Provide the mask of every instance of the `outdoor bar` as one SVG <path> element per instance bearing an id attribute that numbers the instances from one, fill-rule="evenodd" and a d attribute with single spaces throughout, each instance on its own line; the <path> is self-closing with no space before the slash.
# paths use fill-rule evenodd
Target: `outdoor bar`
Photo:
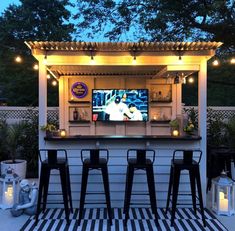
<path id="1" fill-rule="evenodd" d="M 216 49 L 222 44 L 217 42 L 166 42 L 114 43 L 66 42 L 43 42 L 29 41 L 25 44 L 31 49 L 32 55 L 39 61 L 39 126 L 45 126 L 47 122 L 47 76 L 48 72 L 58 81 L 59 95 L 59 124 L 64 134 L 60 136 L 46 136 L 45 131 L 40 130 L 39 137 L 39 149 L 66 149 L 68 154 L 73 203 L 74 208 L 79 207 L 82 172 L 81 149 L 107 149 L 109 153 L 109 160 L 108 164 L 111 202 L 112 207 L 123 207 L 125 189 L 127 154 L 127 149 L 153 149 L 156 153 L 154 168 L 157 205 L 162 208 L 166 206 L 171 160 L 175 149 L 200 149 L 202 153 L 200 168 L 202 191 L 204 203 L 206 203 L 206 134 L 207 86 L 207 61 L 214 56 Z M 184 116 L 182 110 L 182 85 L 186 78 L 193 73 L 198 74 L 198 129 L 195 134 L 188 135 L 183 132 Z M 107 103 L 117 100 L 127 100 L 131 99 L 127 107 L 134 107 L 141 112 L 141 119 L 132 119 L 128 115 L 123 119 L 111 119 L 113 109 L 108 110 Z M 86 196 L 87 202 L 95 202 L 103 200 L 104 196 L 100 193 L 104 191 L 101 175 L 94 170 L 89 176 L 87 192 L 93 193 Z M 140 171 L 135 175 L 133 191 L 141 193 L 147 190 L 146 175 Z M 60 191 L 60 179 L 56 170 L 50 180 L 49 191 L 54 192 Z M 180 191 L 191 193 L 188 175 L 182 173 L 180 181 Z M 145 203 L 149 200 L 148 195 L 134 195 L 131 200 Z M 173 132 L 168 123 L 177 118 L 179 122 L 178 130 Z M 57 207 L 61 205 L 54 203 L 58 198 L 54 195 L 47 198 L 52 202 L 51 207 Z M 187 202 L 191 202 L 191 197 L 178 197 Z M 100 205 L 93 204 L 89 206 L 95 207 Z M 109 113 L 109 120 L 105 117 Z M 134 102 L 134 106 L 129 104 Z"/>

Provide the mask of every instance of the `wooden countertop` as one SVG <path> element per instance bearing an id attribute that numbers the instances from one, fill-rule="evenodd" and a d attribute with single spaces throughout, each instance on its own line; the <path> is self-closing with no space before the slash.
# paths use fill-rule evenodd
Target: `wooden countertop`
<path id="1" fill-rule="evenodd" d="M 199 136 L 178 136 L 176 137 L 168 135 L 131 135 L 127 136 L 109 135 L 76 135 L 72 136 L 60 137 L 53 136 L 55 137 L 45 137 L 44 140 L 47 141 L 69 141 L 88 140 L 139 140 L 137 139 L 146 140 L 154 140 L 165 141 L 172 140 L 170 141 L 176 140 L 181 141 L 179 140 L 186 141 L 196 141 L 201 140 L 201 137 Z"/>

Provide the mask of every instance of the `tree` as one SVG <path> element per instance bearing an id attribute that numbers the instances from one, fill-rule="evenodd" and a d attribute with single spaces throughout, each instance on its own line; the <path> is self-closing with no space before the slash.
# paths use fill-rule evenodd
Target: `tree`
<path id="1" fill-rule="evenodd" d="M 21 4 L 20 6 L 10 5 L 0 17 L 0 85 L 3 86 L 3 96 L 9 99 L 9 105 L 37 105 L 38 95 L 37 85 L 38 81 L 38 74 L 33 70 L 32 66 L 35 61 L 31 55 L 29 50 L 24 43 L 24 41 L 32 40 L 43 41 L 64 41 L 71 40 L 71 34 L 73 31 L 73 24 L 69 23 L 68 21 L 71 15 L 70 11 L 66 9 L 66 6 L 71 5 L 69 0 L 39 0 L 35 1 L 27 0 L 20 0 Z M 23 56 L 23 63 L 19 64 L 15 64 L 13 60 L 16 54 Z M 49 99 L 49 105 L 55 101 L 53 97 Z M 52 90 L 54 97 L 56 94 L 56 90 Z"/>
<path id="2" fill-rule="evenodd" d="M 235 43 L 235 2 L 230 0 L 182 0 L 178 1 L 172 0 L 121 0 L 117 1 L 113 0 L 77 0 L 78 13 L 74 17 L 77 21 L 77 30 L 78 34 L 85 30 L 91 38 L 96 36 L 101 30 L 109 40 L 121 40 L 126 32 L 130 38 L 134 37 L 139 40 L 159 41 L 192 40 L 211 40 L 224 42 L 227 47 L 234 47 Z"/>

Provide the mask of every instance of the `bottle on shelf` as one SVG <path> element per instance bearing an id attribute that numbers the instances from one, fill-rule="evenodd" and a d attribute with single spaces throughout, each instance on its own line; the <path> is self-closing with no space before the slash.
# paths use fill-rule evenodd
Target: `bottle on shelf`
<path id="1" fill-rule="evenodd" d="M 73 120 L 78 120 L 79 115 L 77 109 L 78 108 L 74 108 L 73 115 Z"/>

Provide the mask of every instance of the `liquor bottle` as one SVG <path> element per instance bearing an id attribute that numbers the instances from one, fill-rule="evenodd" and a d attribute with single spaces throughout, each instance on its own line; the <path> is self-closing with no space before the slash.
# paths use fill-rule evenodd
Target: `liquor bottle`
<path id="1" fill-rule="evenodd" d="M 73 115 L 73 120 L 78 120 L 78 113 L 77 108 L 74 108 Z"/>

